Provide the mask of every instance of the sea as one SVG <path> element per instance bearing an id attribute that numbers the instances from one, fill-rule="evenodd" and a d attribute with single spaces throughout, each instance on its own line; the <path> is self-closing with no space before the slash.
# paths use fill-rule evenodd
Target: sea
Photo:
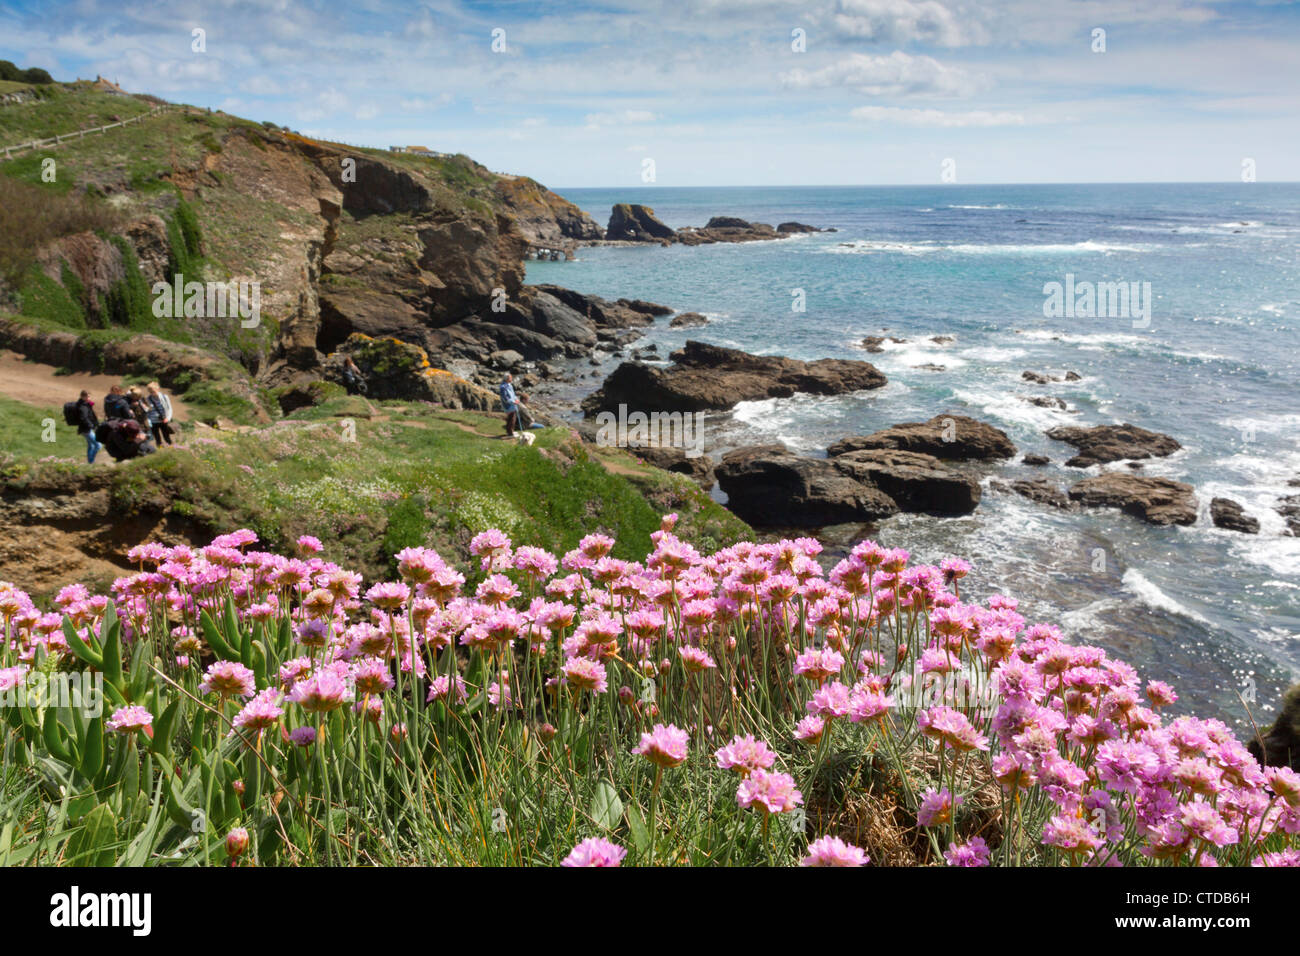
<path id="1" fill-rule="evenodd" d="M 1072 642 L 1099 645 L 1180 693 L 1177 711 L 1224 719 L 1244 734 L 1269 720 L 1281 694 L 1300 675 L 1300 543 L 1274 509 L 1282 495 L 1299 494 L 1300 407 L 1300 184 L 1195 184 L 879 187 L 559 189 L 603 225 L 616 202 L 645 203 L 670 227 L 701 226 L 715 214 L 774 224 L 793 221 L 833 230 L 745 244 L 580 248 L 573 262 L 529 262 L 527 278 L 613 298 L 641 298 L 707 316 L 704 328 L 671 329 L 664 317 L 634 347 L 655 344 L 663 358 L 691 338 L 761 354 L 864 359 L 876 365 L 890 380 L 882 389 L 830 398 L 805 396 L 746 403 L 707 418 L 705 448 L 715 455 L 739 445 L 780 441 L 801 454 L 820 455 L 839 438 L 952 411 L 1004 429 L 1022 452 L 1049 456 L 1048 467 L 1024 466 L 1017 458 L 986 470 L 983 501 L 967 518 L 900 515 L 871 527 L 827 529 L 830 554 L 867 535 L 929 563 L 956 554 L 975 565 L 962 590 L 967 599 L 1010 593 L 1030 621 L 1057 624 Z M 1064 487 L 1101 469 L 1065 468 L 1073 449 L 1044 435 L 1051 427 L 1123 422 L 1166 433 L 1184 446 L 1172 456 L 1145 461 L 1139 474 L 1166 476 L 1194 485 L 1202 510 L 1196 526 L 1160 528 L 1113 510 L 1062 511 L 989 487 L 992 480 L 1044 476 Z M 1124 282 L 1134 294 L 1126 311 L 1072 316 L 1049 305 L 1053 285 Z M 1207 511 L 1214 496 L 1233 498 L 1261 523 L 1258 536 L 1213 528 Z M 1037 386 L 1021 379 L 1025 370 L 1081 379 Z M 581 389 L 594 389 L 616 360 L 585 371 Z M 1033 394 L 1060 397 L 1067 408 L 1041 407 L 1024 400 Z M 861 348 L 865 336 L 888 336 L 879 354 Z"/>

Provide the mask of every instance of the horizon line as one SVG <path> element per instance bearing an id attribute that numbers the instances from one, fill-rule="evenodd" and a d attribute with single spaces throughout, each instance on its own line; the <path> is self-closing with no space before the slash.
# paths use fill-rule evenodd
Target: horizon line
<path id="1" fill-rule="evenodd" d="M 581 189 L 615 190 L 620 189 L 731 189 L 780 188 L 788 189 L 811 188 L 863 188 L 898 189 L 931 187 L 946 188 L 1005 186 L 1101 186 L 1118 185 L 1149 186 L 1238 185 L 1247 186 L 1270 185 L 1300 185 L 1300 180 L 1269 180 L 1247 183 L 1234 180 L 1117 180 L 1103 181 L 979 182 L 959 183 L 893 183 L 759 184 L 713 184 L 673 186 L 655 183 L 582 186 L 547 186 L 553 193 Z"/>

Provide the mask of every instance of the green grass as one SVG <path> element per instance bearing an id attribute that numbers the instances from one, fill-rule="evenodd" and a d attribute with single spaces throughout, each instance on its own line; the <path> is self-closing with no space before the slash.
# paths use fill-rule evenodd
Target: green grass
<path id="1" fill-rule="evenodd" d="M 9 454 L 23 459 L 34 460 L 50 457 L 71 458 L 85 462 L 85 440 L 77 434 L 76 429 L 64 422 L 61 407 L 44 408 L 0 396 L 0 448 Z M 78 397 L 75 389 L 70 389 L 67 401 L 75 401 Z M 53 442 L 46 441 L 51 437 L 55 438 Z"/>

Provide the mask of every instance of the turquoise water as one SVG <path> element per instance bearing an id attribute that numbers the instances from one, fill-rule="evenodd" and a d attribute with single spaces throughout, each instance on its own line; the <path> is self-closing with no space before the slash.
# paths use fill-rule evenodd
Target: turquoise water
<path id="1" fill-rule="evenodd" d="M 1031 619 L 1057 622 L 1077 641 L 1100 643 L 1183 692 L 1182 706 L 1242 723 L 1252 680 L 1264 712 L 1300 670 L 1300 538 L 1287 536 L 1273 505 L 1300 473 L 1300 184 L 1252 184 L 560 190 L 603 224 L 614 202 L 645 202 L 670 226 L 701 225 L 714 214 L 772 223 L 794 220 L 839 231 L 746 245 L 583 249 L 575 263 L 529 263 L 528 278 L 611 297 L 640 297 L 709 316 L 708 328 L 676 331 L 662 319 L 646 338 L 666 354 L 690 337 L 758 352 L 809 358 L 836 356 L 869 359 L 891 379 L 876 392 L 827 399 L 806 397 L 742 404 L 733 413 L 710 417 L 708 438 L 714 448 L 776 439 L 811 455 L 843 436 L 954 410 L 997 424 L 1026 452 L 1046 453 L 1054 463 L 1044 470 L 1011 463 L 994 470 L 1001 477 L 1044 475 L 1064 485 L 1092 473 L 1061 466 L 1071 450 L 1042 434 L 1053 425 L 1128 422 L 1172 434 L 1185 449 L 1145 465 L 1143 472 L 1194 484 L 1204 511 L 1215 494 L 1235 498 L 1264 525 L 1258 537 L 1216 530 L 1206 514 L 1191 528 L 1156 529 L 1115 512 L 1065 513 L 988 489 L 976 514 L 956 521 L 904 515 L 881 523 L 875 535 L 928 561 L 959 553 L 977 565 L 973 585 L 980 595 L 1001 589 L 1018 597 Z M 1150 321 L 1137 317 L 1045 318 L 1045 282 L 1065 283 L 1068 273 L 1077 281 L 1150 283 Z M 1043 388 L 1019 380 L 1025 369 L 1060 375 L 1074 369 L 1083 380 Z M 863 337 L 884 330 L 907 341 L 872 356 L 857 347 Z M 1019 396 L 1059 395 L 1070 410 L 1040 409 Z M 796 289 L 804 292 L 805 312 L 791 311 Z"/>

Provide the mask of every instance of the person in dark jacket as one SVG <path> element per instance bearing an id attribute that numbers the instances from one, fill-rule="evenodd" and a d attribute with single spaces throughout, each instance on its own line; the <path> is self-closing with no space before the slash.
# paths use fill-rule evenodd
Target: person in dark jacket
<path id="1" fill-rule="evenodd" d="M 157 448 L 149 438 L 149 433 L 133 419 L 110 419 L 101 426 L 104 447 L 115 461 L 122 461 L 153 453 Z"/>
<path id="2" fill-rule="evenodd" d="M 94 409 L 94 403 L 90 396 L 88 391 L 82 389 L 77 405 L 80 418 L 77 428 L 79 434 L 84 436 L 87 444 L 87 460 L 89 464 L 93 464 L 101 446 L 95 434 L 99 421 Z"/>
<path id="3" fill-rule="evenodd" d="M 345 357 L 342 372 L 346 389 L 350 395 L 366 395 L 368 390 L 367 383 L 363 374 L 350 355 Z"/>
<path id="4" fill-rule="evenodd" d="M 106 419 L 128 419 L 133 417 L 131 412 L 129 403 L 120 385 L 113 385 L 104 400 L 103 408 Z"/>

